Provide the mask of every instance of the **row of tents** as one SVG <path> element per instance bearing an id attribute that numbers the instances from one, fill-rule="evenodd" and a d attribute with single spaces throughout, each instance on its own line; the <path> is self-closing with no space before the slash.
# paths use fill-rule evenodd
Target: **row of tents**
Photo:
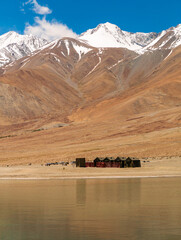
<path id="1" fill-rule="evenodd" d="M 133 167 L 133 168 L 137 167 L 141 167 L 141 162 L 140 160 L 136 158 L 127 157 L 119 157 L 115 158 L 111 157 L 107 157 L 103 158 L 97 157 L 97 158 L 92 161 L 93 162 L 86 161 L 86 159 L 84 158 L 76 158 L 76 167 L 92 167 L 107 168 L 105 167 L 114 168 L 126 168 Z"/>

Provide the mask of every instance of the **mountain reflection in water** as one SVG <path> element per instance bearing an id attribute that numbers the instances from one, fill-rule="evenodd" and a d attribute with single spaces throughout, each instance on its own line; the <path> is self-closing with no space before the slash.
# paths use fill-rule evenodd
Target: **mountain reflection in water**
<path id="1" fill-rule="evenodd" d="M 122 240 L 127 239 L 142 240 L 170 240 L 181 239 L 181 178 L 150 178 L 146 179 L 95 179 L 69 180 L 25 181 L 0 181 L 0 239 L 3 240 L 67 240 Z"/>

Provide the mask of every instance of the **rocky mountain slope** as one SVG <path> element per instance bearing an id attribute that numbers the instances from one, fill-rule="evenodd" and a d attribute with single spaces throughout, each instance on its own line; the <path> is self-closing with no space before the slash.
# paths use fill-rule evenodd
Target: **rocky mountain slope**
<path id="1" fill-rule="evenodd" d="M 123 44 L 123 36 L 117 44 L 123 47 L 114 46 L 110 47 L 98 47 L 87 41 L 85 36 L 92 35 L 90 39 L 97 38 L 97 32 L 104 31 L 109 28 L 108 35 L 113 25 L 105 24 L 93 31 L 91 30 L 82 35 L 78 39 L 66 38 L 54 41 L 41 47 L 30 55 L 5 65 L 1 68 L 0 75 L 0 141 L 10 144 L 13 139 L 6 136 L 17 136 L 19 147 L 23 140 L 30 148 L 23 146 L 29 154 L 33 152 L 40 153 L 36 144 L 41 138 L 41 149 L 45 145 L 54 154 L 57 148 L 76 145 L 80 154 L 86 151 L 103 153 L 111 152 L 116 154 L 120 142 L 127 141 L 127 145 L 121 150 L 122 154 L 127 152 L 138 153 L 142 152 L 144 156 L 155 153 L 166 154 L 173 151 L 179 154 L 179 133 L 181 125 L 181 76 L 181 46 L 179 46 L 180 26 L 168 30 L 158 35 L 153 34 L 143 35 L 131 35 L 132 39 Z M 156 136 L 162 142 L 162 146 L 155 145 Z M 114 25 L 113 29 L 122 34 Z M 31 135 L 38 130 L 39 134 Z M 81 146 L 86 142 L 86 148 Z M 13 157 L 7 152 L 7 157 Z M 90 145 L 90 150 L 85 150 Z M 141 44 L 141 50 L 137 47 Z M 128 48 L 137 48 L 132 50 Z M 43 142 L 46 137 L 46 143 Z M 70 155 L 74 153 L 70 151 Z"/>
<path id="2" fill-rule="evenodd" d="M 51 114 L 68 119 L 72 113 L 74 117 L 76 112 L 82 112 L 80 115 L 87 109 L 94 108 L 90 111 L 93 113 L 95 105 L 113 99 L 118 99 L 131 94 L 135 102 L 132 107 L 126 110 L 130 114 L 135 114 L 145 110 L 150 111 L 158 109 L 162 109 L 179 104 L 180 97 L 173 92 L 173 97 L 174 101 L 168 105 L 166 98 L 168 97 L 166 93 L 159 95 L 157 89 L 150 99 L 139 100 L 135 96 L 140 98 L 138 89 L 141 89 L 140 94 L 144 93 L 143 88 L 147 94 L 147 89 L 153 88 L 153 84 L 149 84 L 151 77 L 157 74 L 158 68 L 172 56 L 174 56 L 169 49 L 157 49 L 151 52 L 148 51 L 143 54 L 139 54 L 124 48 L 95 48 L 85 44 L 78 40 L 68 38 L 56 41 L 50 44 L 30 57 L 26 57 L 8 65 L 4 68 L 0 77 L 1 86 L 0 90 L 1 94 L 0 102 L 1 106 L 1 116 L 4 116 L 10 120 L 32 119 Z M 173 81 L 171 85 L 179 83 Z M 86 114 L 85 119 L 91 114 Z M 155 102 L 155 107 L 151 102 Z"/>

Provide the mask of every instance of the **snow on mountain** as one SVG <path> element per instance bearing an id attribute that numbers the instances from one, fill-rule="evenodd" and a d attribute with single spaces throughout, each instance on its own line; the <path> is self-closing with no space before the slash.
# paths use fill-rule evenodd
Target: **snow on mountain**
<path id="1" fill-rule="evenodd" d="M 173 49 L 174 48 L 180 45 L 181 45 L 181 25 L 180 23 L 177 27 L 173 28 L 173 30 L 175 34 L 176 40 L 172 45 Z"/>
<path id="2" fill-rule="evenodd" d="M 147 51 L 152 51 L 158 49 L 173 49 L 181 44 L 181 24 L 176 27 L 173 27 L 158 34 L 153 32 L 149 33 L 140 33 L 142 32 L 132 33 L 121 30 L 118 26 L 107 22 L 108 23 L 100 24 L 95 28 L 91 29 L 80 35 L 77 39 L 70 39 L 68 38 L 58 39 L 50 43 L 43 39 L 30 35 L 21 35 L 15 32 L 9 32 L 1 36 L 0 37 L 0 67 L 6 64 L 14 61 L 23 57 L 31 55 L 35 50 L 42 50 L 47 48 L 52 49 L 59 47 L 63 44 L 62 50 L 62 54 L 66 57 L 70 56 L 70 53 L 74 51 L 78 53 L 79 59 L 84 55 L 93 49 L 93 47 L 100 48 L 125 48 L 136 52 L 141 54 Z"/>
<path id="3" fill-rule="evenodd" d="M 155 39 L 158 35 L 157 33 L 132 33 L 124 31 L 123 31 L 117 26 L 113 24 L 106 22 L 108 23 L 98 25 L 95 29 L 91 29 L 84 33 L 80 35 L 79 40 L 83 41 L 94 47 L 117 47 L 126 48 L 130 50 L 138 50 L 146 46 Z"/>
<path id="4" fill-rule="evenodd" d="M 76 40 L 76 39 L 67 38 L 65 39 L 56 40 L 40 48 L 40 50 L 48 49 L 52 49 L 51 50 L 60 48 L 61 49 L 61 53 L 66 57 L 70 56 L 70 53 L 75 52 L 78 54 L 79 61 L 83 56 L 89 52 L 94 48 L 81 42 Z"/>
<path id="5" fill-rule="evenodd" d="M 79 55 L 79 59 L 80 61 L 81 57 L 92 50 L 92 48 L 88 48 L 84 46 L 78 45 L 77 43 L 73 43 L 73 46 L 75 50 L 78 54 Z"/>
<path id="6" fill-rule="evenodd" d="M 6 64 L 7 63 L 14 61 L 23 57 L 29 55 L 34 51 L 38 49 L 42 46 L 48 43 L 47 42 L 45 39 L 41 39 L 31 35 L 21 35 L 15 32 L 9 32 L 5 34 L 0 36 L 0 67 Z"/>
<path id="7" fill-rule="evenodd" d="M 169 28 L 168 30 L 165 30 L 160 33 L 156 39 L 146 46 L 146 48 L 147 50 L 162 49 L 162 48 L 167 49 L 173 49 L 178 46 L 181 45 L 181 24 L 177 25 L 179 26 Z"/>

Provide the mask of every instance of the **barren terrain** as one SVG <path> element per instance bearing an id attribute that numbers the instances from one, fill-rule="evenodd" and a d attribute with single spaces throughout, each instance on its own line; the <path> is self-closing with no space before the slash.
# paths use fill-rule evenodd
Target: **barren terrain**
<path id="1" fill-rule="evenodd" d="M 142 158 L 149 157 L 171 157 L 170 162 L 174 165 L 173 156 L 180 160 L 181 151 L 181 47 L 176 48 L 173 52 L 165 49 L 160 49 L 140 55 L 126 49 L 109 49 L 99 50 L 71 39 L 66 40 L 62 39 L 54 46 L 38 52 L 32 56 L 19 60 L 12 65 L 5 68 L 0 77 L 0 166 L 12 166 L 32 164 L 40 164 L 58 161 L 73 161 L 77 157 L 86 157 L 89 161 L 98 156 L 130 156 Z M 73 47 L 75 44 L 91 51 L 80 57 Z M 69 42 L 69 52 L 67 53 L 65 41 Z"/>

